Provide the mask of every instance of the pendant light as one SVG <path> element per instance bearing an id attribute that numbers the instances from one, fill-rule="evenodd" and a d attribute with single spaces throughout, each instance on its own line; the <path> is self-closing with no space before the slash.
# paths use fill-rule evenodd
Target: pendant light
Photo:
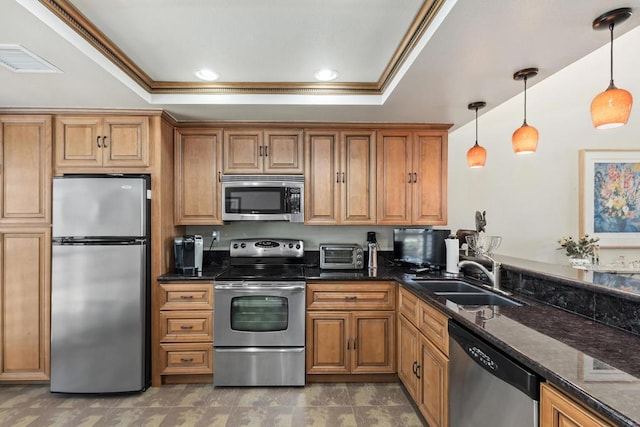
<path id="1" fill-rule="evenodd" d="M 608 129 L 622 126 L 627 123 L 632 106 L 633 100 L 632 95 L 627 91 L 623 89 L 619 89 L 614 85 L 613 74 L 613 31 L 615 24 L 622 22 L 630 17 L 632 13 L 630 8 L 619 8 L 603 14 L 594 20 L 592 26 L 595 30 L 608 28 L 610 31 L 610 83 L 607 89 L 595 97 L 591 104 L 591 116 L 594 127 L 598 129 Z"/>
<path id="2" fill-rule="evenodd" d="M 478 144 L 478 109 L 484 108 L 486 106 L 486 102 L 480 101 L 478 102 L 471 103 L 468 105 L 468 109 L 475 110 L 475 114 L 476 136 L 475 145 L 468 150 L 467 155 L 467 160 L 469 168 L 479 168 L 484 167 L 486 160 L 486 149 Z"/>
<path id="3" fill-rule="evenodd" d="M 527 104 L 526 99 L 527 80 L 531 77 L 535 77 L 538 73 L 538 68 L 528 68 L 517 71 L 513 76 L 514 80 L 524 80 L 524 118 L 523 125 L 514 132 L 512 136 L 512 144 L 515 154 L 525 154 L 534 153 L 536 150 L 538 142 L 538 132 L 536 128 L 528 125 L 526 119 L 526 108 Z"/>

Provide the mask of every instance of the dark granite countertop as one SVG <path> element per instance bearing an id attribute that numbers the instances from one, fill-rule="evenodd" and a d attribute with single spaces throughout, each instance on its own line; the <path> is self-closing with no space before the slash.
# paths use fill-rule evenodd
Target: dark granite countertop
<path id="1" fill-rule="evenodd" d="M 440 272 L 427 272 L 416 273 L 408 268 L 383 262 L 375 272 L 342 270 L 320 270 L 316 264 L 308 264 L 305 269 L 306 280 L 334 280 L 345 281 L 368 280 L 395 280 L 422 299 L 434 305 L 457 321 L 532 370 L 620 426 L 640 427 L 640 358 L 640 335 L 602 324 L 589 317 L 572 313 L 552 301 L 551 305 L 542 302 L 525 288 L 515 286 L 511 289 L 515 298 L 526 304 L 521 307 L 487 307 L 480 309 L 467 309 L 447 301 L 445 297 L 436 295 L 423 287 L 413 279 L 443 279 Z M 591 290 L 597 283 L 590 284 L 581 271 L 563 267 L 506 257 L 498 257 L 509 274 L 523 273 Z M 186 277 L 174 274 L 166 274 L 160 277 L 160 281 L 212 280 L 228 266 L 222 264 L 205 270 L 202 277 Z M 606 287 L 602 291 L 617 297 L 635 300 L 639 295 Z M 507 276 L 507 281 L 515 279 Z"/>

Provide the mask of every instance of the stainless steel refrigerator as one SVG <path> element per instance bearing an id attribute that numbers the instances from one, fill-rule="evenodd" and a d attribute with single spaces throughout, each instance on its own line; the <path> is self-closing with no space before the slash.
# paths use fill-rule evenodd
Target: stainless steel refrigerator
<path id="1" fill-rule="evenodd" d="M 114 393 L 146 390 L 150 383 L 150 281 L 149 240 L 150 218 L 150 178 L 142 175 L 69 175 L 53 179 L 53 203 L 51 353 L 51 392 L 72 393 Z"/>

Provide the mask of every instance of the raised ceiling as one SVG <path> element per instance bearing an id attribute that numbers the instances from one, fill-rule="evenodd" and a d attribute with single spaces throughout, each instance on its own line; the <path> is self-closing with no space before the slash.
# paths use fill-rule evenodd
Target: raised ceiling
<path id="1" fill-rule="evenodd" d="M 462 124 L 474 119 L 465 106 L 471 101 L 486 100 L 488 110 L 522 91 L 521 85 L 510 78 L 515 70 L 531 66 L 540 67 L 538 82 L 608 42 L 606 34 L 591 30 L 591 21 L 604 11 L 625 6 L 638 8 L 640 0 L 608 2 L 585 0 L 578 3 L 559 0 L 493 0 L 487 3 L 474 0 L 237 0 L 4 0 L 0 17 L 0 44 L 20 44 L 60 69 L 62 73 L 26 75 L 0 69 L 0 107 L 77 108 L 162 108 L 179 120 L 247 120 L 431 122 Z M 331 83 L 313 82 L 313 73 L 324 66 L 338 70 L 339 78 Z M 204 66 L 218 72 L 220 79 L 212 83 L 198 82 L 193 73 Z M 616 38 L 640 23 L 636 15 L 616 28 Z"/>

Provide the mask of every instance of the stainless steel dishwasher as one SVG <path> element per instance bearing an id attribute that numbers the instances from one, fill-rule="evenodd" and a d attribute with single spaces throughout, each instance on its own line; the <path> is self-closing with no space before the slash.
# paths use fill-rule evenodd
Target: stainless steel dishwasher
<path id="1" fill-rule="evenodd" d="M 449 321 L 450 348 L 449 352 L 450 362 L 449 409 L 450 427 L 530 427 L 539 425 L 539 378 L 533 373 L 457 323 Z"/>

